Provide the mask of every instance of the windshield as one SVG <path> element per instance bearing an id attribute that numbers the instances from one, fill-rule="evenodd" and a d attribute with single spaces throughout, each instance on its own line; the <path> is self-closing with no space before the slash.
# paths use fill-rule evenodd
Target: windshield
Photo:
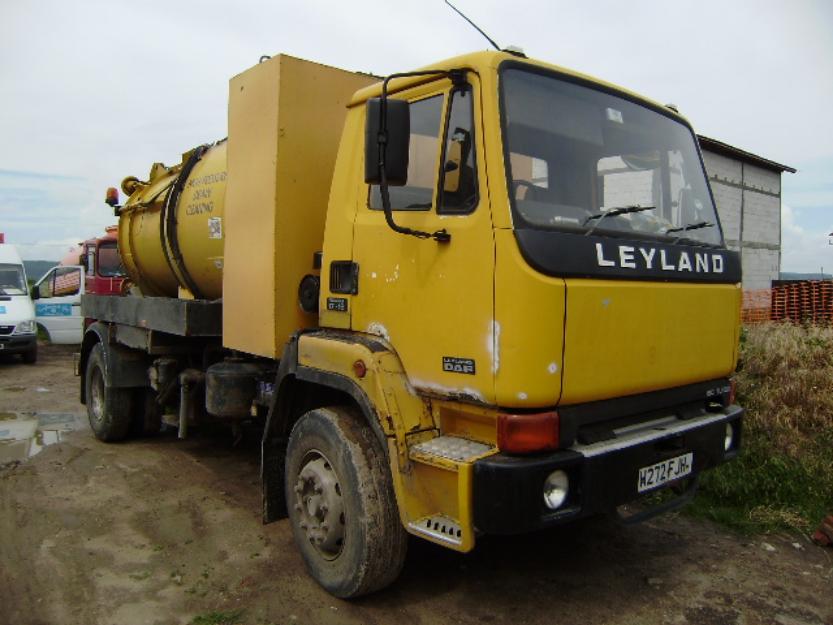
<path id="1" fill-rule="evenodd" d="M 580 233 L 712 245 L 722 245 L 722 236 L 691 129 L 679 122 L 632 101 L 544 74 L 513 68 L 504 70 L 501 81 L 508 182 L 517 227 L 565 230 Z"/>
<path id="2" fill-rule="evenodd" d="M 125 273 L 117 250 L 117 246 L 115 242 L 112 243 L 102 243 L 99 248 L 98 259 L 98 274 L 104 277 L 121 277 Z"/>
<path id="3" fill-rule="evenodd" d="M 0 264 L 0 295 L 27 295 L 27 290 L 25 278 L 22 265 L 13 264 Z"/>

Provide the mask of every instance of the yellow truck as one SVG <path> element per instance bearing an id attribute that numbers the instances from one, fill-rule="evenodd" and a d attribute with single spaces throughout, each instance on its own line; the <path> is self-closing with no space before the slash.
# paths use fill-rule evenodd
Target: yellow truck
<path id="1" fill-rule="evenodd" d="M 107 197 L 119 217 L 119 252 L 134 286 L 126 297 L 85 295 L 84 316 L 97 320 L 86 330 L 79 362 L 82 395 L 95 436 L 109 442 L 171 422 L 183 437 L 200 421 L 262 419 L 263 520 L 287 518 L 311 576 L 336 597 L 354 597 L 380 589 L 395 580 L 405 560 L 408 533 L 460 552 L 471 551 L 479 535 L 527 532 L 609 512 L 634 523 L 690 499 L 701 473 L 739 454 L 743 410 L 735 404 L 730 377 L 736 365 L 741 302 L 739 255 L 726 248 L 694 132 L 678 111 L 608 83 L 511 52 L 479 52 L 381 79 L 279 55 L 230 79 L 227 139 L 189 151 L 178 165 L 154 164 L 147 180 L 125 178 L 123 205 L 114 189 Z M 664 488 L 672 492 L 657 505 L 652 495 Z"/>

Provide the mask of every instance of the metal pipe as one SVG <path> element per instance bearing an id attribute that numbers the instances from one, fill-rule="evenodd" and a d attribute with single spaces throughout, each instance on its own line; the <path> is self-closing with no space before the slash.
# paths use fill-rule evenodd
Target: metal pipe
<path id="1" fill-rule="evenodd" d="M 178 439 L 185 439 L 187 435 L 189 421 L 194 421 L 196 411 L 195 398 L 196 392 L 199 387 L 204 381 L 204 373 L 195 369 L 187 369 L 179 375 L 180 389 L 179 424 L 178 435 Z"/>

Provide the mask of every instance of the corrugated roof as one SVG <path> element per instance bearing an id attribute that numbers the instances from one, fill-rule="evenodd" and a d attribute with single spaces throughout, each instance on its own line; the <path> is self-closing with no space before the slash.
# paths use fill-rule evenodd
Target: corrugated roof
<path id="1" fill-rule="evenodd" d="M 797 169 L 765 158 L 725 143 L 702 135 L 698 135 L 698 139 L 702 149 L 747 162 L 781 173 L 785 171 L 791 173 L 796 173 Z"/>

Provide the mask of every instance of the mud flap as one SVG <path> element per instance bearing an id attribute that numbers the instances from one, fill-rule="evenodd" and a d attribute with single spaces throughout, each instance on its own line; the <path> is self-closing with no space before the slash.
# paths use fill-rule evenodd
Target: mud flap
<path id="1" fill-rule="evenodd" d="M 262 464 L 261 468 L 262 482 L 263 512 L 263 523 L 267 524 L 288 516 L 284 484 L 285 464 L 288 437 L 264 437 L 262 444 Z"/>

